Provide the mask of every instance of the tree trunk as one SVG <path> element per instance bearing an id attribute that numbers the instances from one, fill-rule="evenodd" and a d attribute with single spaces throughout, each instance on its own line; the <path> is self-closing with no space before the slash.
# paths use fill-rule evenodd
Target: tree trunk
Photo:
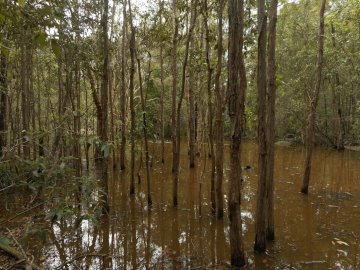
<path id="1" fill-rule="evenodd" d="M 334 76 L 333 81 L 332 93 L 333 105 L 334 118 L 335 130 L 335 135 L 336 149 L 339 150 L 344 150 L 344 130 L 343 125 L 342 114 L 340 94 L 338 93 L 338 89 L 340 85 L 340 81 L 338 72 L 336 70 Z M 335 51 L 336 49 L 335 28 L 332 22 L 331 26 L 332 38 L 332 44 Z"/>
<path id="2" fill-rule="evenodd" d="M 23 153 L 25 158 L 28 159 L 30 158 L 30 148 L 28 135 L 29 131 L 29 119 L 30 115 L 29 102 L 29 92 L 28 63 L 28 55 L 29 45 L 24 45 L 24 43 L 21 47 L 21 99 L 22 121 L 22 135 L 21 133 L 23 144 Z"/>
<path id="3" fill-rule="evenodd" d="M 140 59 L 138 57 L 137 61 L 138 65 L 139 85 L 140 89 L 141 102 L 143 121 L 143 132 L 144 136 L 145 156 L 146 168 L 147 188 L 147 197 L 148 207 L 152 207 L 151 186 L 150 171 L 149 164 L 150 160 L 149 159 L 149 153 L 148 140 L 147 129 L 146 108 L 146 104 L 144 96 L 142 84 L 141 67 Z"/>
<path id="4" fill-rule="evenodd" d="M 102 74 L 101 97 L 101 119 L 100 132 L 99 136 L 102 144 L 104 147 L 107 143 L 108 139 L 108 122 L 107 124 L 108 116 L 108 103 L 109 81 L 109 56 L 108 33 L 108 22 L 109 4 L 109 0 L 104 0 L 104 7 L 102 24 L 103 32 L 103 69 Z M 105 150 L 102 156 L 102 179 L 104 191 L 104 199 L 103 197 L 104 204 L 103 211 L 108 212 L 109 210 L 108 185 L 108 156 L 105 156 Z"/>
<path id="5" fill-rule="evenodd" d="M 240 187 L 241 177 L 241 148 L 242 120 L 241 113 L 243 105 L 241 98 L 244 94 L 246 85 L 240 78 L 246 75 L 239 76 L 244 64 L 242 55 L 243 37 L 243 0 L 229 0 L 228 5 L 229 27 L 229 46 L 228 81 L 228 92 L 229 98 L 228 111 L 231 123 L 231 137 L 230 160 L 229 191 L 228 200 L 230 227 L 230 243 L 231 267 L 241 267 L 245 265 L 244 251 L 243 247 L 242 234 L 241 207 L 241 191 Z"/>
<path id="6" fill-rule="evenodd" d="M 258 106 L 258 142 L 259 146 L 258 155 L 258 182 L 257 201 L 256 214 L 255 229 L 256 233 L 255 238 L 254 250 L 258 252 L 265 252 L 266 244 L 266 208 L 267 170 L 267 153 L 266 118 L 266 97 L 267 93 L 266 76 L 266 48 L 267 26 L 267 17 L 265 11 L 265 0 L 258 0 L 258 57 L 257 70 Z"/>
<path id="7" fill-rule="evenodd" d="M 224 1 L 220 0 L 218 3 L 218 32 L 217 55 L 217 67 L 215 77 L 216 108 L 216 119 L 215 123 L 216 135 L 216 179 L 217 213 L 217 218 L 223 218 L 223 191 L 222 187 L 223 179 L 223 171 L 224 149 L 224 125 L 223 121 L 224 101 L 224 96 L 221 84 L 222 63 L 223 45 L 223 17 Z"/>
<path id="8" fill-rule="evenodd" d="M 173 6 L 174 29 L 173 38 L 172 43 L 173 41 L 172 54 L 172 117 L 171 115 L 172 121 L 172 149 L 173 153 L 172 172 L 175 173 L 176 161 L 176 155 L 177 157 L 176 150 L 177 149 L 176 142 L 176 107 L 177 85 L 177 48 L 178 30 L 179 24 L 177 16 L 177 0 L 173 0 L 172 4 Z M 177 195 L 175 197 L 175 193 L 177 194 L 177 183 L 174 183 L 173 191 L 173 195 L 174 205 L 177 204 Z"/>
<path id="9" fill-rule="evenodd" d="M 42 121 L 41 94 L 41 80 L 44 84 L 45 81 L 43 69 L 40 73 L 39 66 L 39 60 L 37 56 L 36 66 L 37 78 L 37 120 L 39 136 L 38 143 L 38 151 L 39 157 L 43 157 L 45 155 L 44 138 L 44 131 L 42 126 Z"/>
<path id="10" fill-rule="evenodd" d="M 316 84 L 313 93 L 308 93 L 309 99 L 309 110 L 307 130 L 306 137 L 306 154 L 304 167 L 303 184 L 301 190 L 302 194 L 307 194 L 309 185 L 311 169 L 312 152 L 313 152 L 315 136 L 316 109 L 317 108 L 322 78 L 323 57 L 324 45 L 324 16 L 326 4 L 326 0 L 322 0 L 322 2 L 319 17 L 320 15 L 320 21 L 318 41 L 318 53 L 316 73 Z"/>
<path id="11" fill-rule="evenodd" d="M 208 99 L 207 103 L 208 107 L 208 132 L 209 144 L 211 159 L 211 177 L 210 181 L 211 185 L 210 195 L 211 205 L 211 211 L 214 216 L 216 212 L 215 182 L 215 172 L 216 168 L 214 148 L 213 127 L 213 117 L 212 94 L 211 90 L 212 82 L 212 75 L 213 69 L 211 65 L 211 59 L 210 34 L 208 22 L 208 18 L 209 14 L 208 9 L 207 0 L 204 0 L 204 22 L 206 38 L 206 52 L 207 74 L 207 91 Z"/>
<path id="12" fill-rule="evenodd" d="M 269 13 L 269 22 L 268 45 L 268 59 L 267 82 L 267 89 L 268 93 L 267 108 L 267 147 L 268 152 L 267 155 L 268 160 L 267 163 L 267 194 L 266 196 L 267 200 L 266 204 L 267 210 L 267 228 L 266 235 L 268 240 L 274 240 L 275 236 L 274 229 L 274 173 L 275 151 L 275 112 L 276 90 L 276 63 L 275 59 L 276 47 L 276 33 L 277 11 L 278 0 L 273 0 L 270 2 Z"/>
<path id="13" fill-rule="evenodd" d="M 131 145 L 130 174 L 130 195 L 135 195 L 135 140 L 134 136 L 135 136 L 136 119 L 135 115 L 134 94 L 134 86 L 135 64 L 135 29 L 133 25 L 133 21 L 132 15 L 131 4 L 130 0 L 129 0 L 128 5 L 129 3 L 129 17 L 130 15 L 129 21 L 131 30 L 130 45 L 129 43 L 130 49 L 130 57 L 131 61 L 130 72 L 130 83 L 129 87 L 130 93 L 130 102 L 131 120 L 131 124 L 130 137 Z"/>
<path id="14" fill-rule="evenodd" d="M 120 102 L 121 120 L 121 134 L 120 157 L 120 169 L 123 170 L 125 169 L 126 155 L 126 85 L 125 78 L 126 60 L 125 47 L 126 49 L 125 43 L 126 45 L 127 24 L 126 5 L 126 1 L 123 1 L 123 20 L 122 33 L 123 37 L 122 37 L 121 60 L 121 85 Z"/>
<path id="15" fill-rule="evenodd" d="M 185 89 L 186 78 L 186 74 L 188 62 L 189 51 L 190 41 L 192 37 L 197 15 L 196 8 L 197 10 L 197 4 L 198 0 L 191 0 L 191 13 L 190 26 L 188 31 L 187 36 L 185 47 L 185 51 L 184 60 L 182 67 L 182 73 L 181 88 L 180 95 L 177 106 L 176 111 L 176 123 L 175 127 L 176 131 L 176 140 L 175 163 L 174 177 L 173 192 L 173 204 L 175 208 L 178 204 L 177 197 L 177 191 L 179 175 L 180 155 L 180 141 L 181 111 L 182 103 L 184 95 Z"/>
<path id="16" fill-rule="evenodd" d="M 160 107 L 160 126 L 161 148 L 161 162 L 163 163 L 165 162 L 164 157 L 164 153 L 165 149 L 164 144 L 164 103 L 165 95 L 164 76 L 164 69 L 163 50 L 163 45 L 161 45 L 160 48 L 160 63 L 161 75 L 160 73 L 161 79 L 160 77 L 161 83 L 161 88 Z"/>
<path id="17" fill-rule="evenodd" d="M 194 85 L 195 87 L 194 76 L 194 72 L 191 70 L 189 73 L 188 82 L 188 86 L 189 116 L 189 120 L 188 118 L 189 124 L 189 167 L 194 169 L 195 165 L 195 154 L 196 148 L 195 150 L 196 132 L 196 119 L 195 100 Z M 192 59 L 194 52 L 194 39 L 195 38 L 191 37 L 190 42 L 190 46 L 189 51 L 190 59 L 189 64 L 190 68 L 193 68 L 193 63 Z"/>
<path id="18" fill-rule="evenodd" d="M 7 109 L 7 60 L 5 54 L 1 51 L 0 58 L 0 158 L 1 160 L 4 156 L 4 147 L 6 147 L 6 133 L 7 125 L 6 121 Z"/>

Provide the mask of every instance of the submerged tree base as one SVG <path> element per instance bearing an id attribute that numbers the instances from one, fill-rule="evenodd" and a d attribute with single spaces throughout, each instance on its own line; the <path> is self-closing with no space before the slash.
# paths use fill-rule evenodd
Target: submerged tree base
<path id="1" fill-rule="evenodd" d="M 302 187 L 301 189 L 301 193 L 305 195 L 309 194 L 308 193 L 308 187 Z"/>

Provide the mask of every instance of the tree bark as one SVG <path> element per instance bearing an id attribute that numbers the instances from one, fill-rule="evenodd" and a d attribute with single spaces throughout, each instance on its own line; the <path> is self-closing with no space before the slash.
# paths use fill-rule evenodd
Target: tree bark
<path id="1" fill-rule="evenodd" d="M 120 169 L 125 171 L 126 164 L 125 166 L 126 158 L 126 83 L 125 78 L 126 60 L 126 56 L 125 52 L 126 48 L 126 38 L 127 30 L 126 28 L 127 22 L 126 5 L 127 1 L 123 1 L 123 16 L 122 37 L 121 60 L 121 82 L 120 105 L 120 109 L 121 115 L 120 113 L 121 119 L 120 118 L 121 126 L 121 133 L 120 156 Z"/>
<path id="2" fill-rule="evenodd" d="M 148 206 L 151 207 L 152 205 L 151 188 L 151 184 L 149 162 L 150 162 L 149 157 L 148 137 L 147 132 L 147 128 L 146 109 L 146 105 L 143 90 L 142 84 L 141 65 L 139 57 L 137 60 L 138 66 L 139 84 L 140 90 L 141 102 L 143 121 L 143 132 L 144 136 L 145 156 L 146 168 L 147 188 L 147 198 Z"/>
<path id="3" fill-rule="evenodd" d="M 109 5 L 109 0 L 104 0 L 104 7 L 102 24 L 103 30 L 103 69 L 102 76 L 101 99 L 101 122 L 100 139 L 103 146 L 107 145 L 108 137 L 108 122 L 107 124 L 108 116 L 108 105 L 109 83 L 109 56 L 108 33 L 108 27 Z M 104 152 L 102 156 L 102 179 L 104 191 L 104 205 L 103 210 L 108 213 L 109 209 L 108 186 L 108 158 Z"/>
<path id="4" fill-rule="evenodd" d="M 334 76 L 333 81 L 332 93 L 333 105 L 334 119 L 335 129 L 335 135 L 336 149 L 339 150 L 344 150 L 344 132 L 342 116 L 341 100 L 340 95 L 338 92 L 339 90 L 338 89 L 340 85 L 340 80 L 339 75 L 337 71 L 336 70 Z M 335 28 L 332 22 L 331 26 L 332 38 L 332 44 L 335 51 L 336 49 Z M 337 60 L 337 57 L 334 58 Z"/>
<path id="5" fill-rule="evenodd" d="M 208 132 L 209 144 L 211 160 L 211 173 L 210 177 L 211 177 L 210 181 L 211 185 L 210 195 L 211 211 L 214 216 L 216 213 L 216 207 L 215 184 L 215 172 L 216 168 L 215 157 L 214 145 L 213 130 L 213 115 L 214 117 L 212 102 L 212 77 L 213 69 L 211 65 L 211 59 L 210 34 L 208 22 L 208 18 L 209 14 L 208 9 L 207 0 L 204 0 L 204 21 L 206 40 L 206 52 L 207 74 L 207 91 L 208 99 L 207 103 L 208 109 Z"/>
<path id="6" fill-rule="evenodd" d="M 257 201 L 256 214 L 255 229 L 256 233 L 255 238 L 254 250 L 261 253 L 265 252 L 266 244 L 266 207 L 267 171 L 267 147 L 266 124 L 266 97 L 267 93 L 266 76 L 266 48 L 267 26 L 267 17 L 265 11 L 265 0 L 258 0 L 258 53 L 257 74 L 258 102 L 258 142 L 259 146 L 258 155 L 258 182 Z"/>
<path id="7" fill-rule="evenodd" d="M 308 93 L 309 99 L 309 110 L 307 130 L 306 137 L 306 154 L 304 167 L 303 184 L 301 190 L 302 194 L 308 194 L 308 190 L 310 178 L 312 154 L 314 146 L 315 134 L 316 111 L 318 102 L 321 85 L 322 77 L 323 58 L 324 44 L 324 16 L 326 4 L 326 0 L 322 0 L 320 12 L 319 16 L 320 18 L 319 32 L 318 41 L 318 53 L 316 73 L 316 84 L 313 93 Z"/>
<path id="8" fill-rule="evenodd" d="M 189 120 L 189 167 L 194 169 L 195 165 L 195 156 L 196 126 L 196 119 L 195 100 L 195 96 L 194 89 L 195 85 L 194 80 L 194 76 L 193 71 L 189 71 L 188 83 L 188 87 L 189 117 L 188 122 Z M 193 69 L 193 64 L 192 57 L 194 53 L 194 40 L 193 35 L 190 39 L 189 55 L 190 55 L 189 67 Z"/>
<path id="9" fill-rule="evenodd" d="M 231 137 L 230 160 L 229 191 L 229 198 L 228 205 L 229 209 L 230 231 L 230 243 L 231 267 L 241 267 L 245 265 L 244 251 L 243 247 L 242 234 L 241 207 L 241 191 L 240 187 L 241 177 L 241 148 L 242 120 L 241 113 L 243 105 L 241 98 L 246 87 L 246 84 L 240 78 L 246 75 L 239 76 L 244 64 L 242 56 L 243 38 L 243 12 L 244 14 L 243 0 L 228 0 L 229 31 L 229 46 L 228 81 L 228 97 L 229 95 L 228 111 L 231 123 Z"/>
<path id="10" fill-rule="evenodd" d="M 160 107 L 160 126 L 161 148 L 161 162 L 163 163 L 165 162 L 164 155 L 165 150 L 164 141 L 164 104 L 165 94 L 164 75 L 164 69 L 163 50 L 163 45 L 161 45 L 160 48 L 160 69 L 161 69 L 160 73 L 161 79 L 160 77 L 161 83 L 161 88 Z"/>
<path id="11" fill-rule="evenodd" d="M 130 45 L 129 43 L 130 51 L 130 57 L 131 61 L 130 72 L 130 83 L 129 87 L 130 93 L 130 100 L 131 122 L 131 126 L 130 135 L 131 147 L 130 170 L 130 195 L 135 195 L 135 140 L 134 136 L 135 136 L 136 119 L 135 115 L 134 94 L 134 86 L 135 64 L 135 29 L 133 25 L 133 21 L 132 15 L 131 4 L 130 0 L 129 0 L 128 5 L 129 3 L 129 17 L 130 15 L 129 21 L 131 30 Z"/>
<path id="12" fill-rule="evenodd" d="M 223 171 L 224 149 L 224 125 L 223 121 L 224 103 L 224 98 L 223 89 L 221 85 L 222 62 L 223 48 L 223 17 L 224 1 L 220 0 L 218 3 L 218 32 L 217 55 L 217 65 L 215 77 L 216 108 L 216 119 L 215 123 L 216 135 L 216 185 L 217 207 L 217 218 L 222 219 L 223 217 Z"/>
<path id="13" fill-rule="evenodd" d="M 4 147 L 6 147 L 6 134 L 7 124 L 6 122 L 7 108 L 7 60 L 5 54 L 1 51 L 0 58 L 0 159 L 3 158 L 4 154 Z"/>
<path id="14" fill-rule="evenodd" d="M 22 122 L 22 131 L 23 151 L 24 157 L 28 159 L 30 158 L 30 148 L 28 135 L 30 126 L 29 125 L 30 112 L 29 103 L 29 76 L 28 78 L 29 72 L 29 65 L 28 61 L 29 47 L 30 45 L 23 44 L 21 47 L 21 100 Z"/>
<path id="15" fill-rule="evenodd" d="M 268 45 L 268 59 L 267 82 L 268 99 L 267 102 L 267 148 L 268 151 L 267 156 L 268 159 L 267 164 L 267 194 L 266 196 L 267 200 L 266 204 L 267 210 L 267 228 L 266 235 L 268 240 L 274 240 L 275 236 L 274 227 L 274 173 L 275 151 L 275 112 L 276 90 L 276 60 L 275 56 L 276 50 L 276 33 L 277 11 L 278 0 L 271 0 L 269 10 L 269 22 Z"/>
<path id="16" fill-rule="evenodd" d="M 191 0 L 191 13 L 190 26 L 187 35 L 185 47 L 185 52 L 184 59 L 182 67 L 182 73 L 181 88 L 180 95 L 177 106 L 176 111 L 176 123 L 175 127 L 176 133 L 176 141 L 175 162 L 174 173 L 173 194 L 173 206 L 176 207 L 178 203 L 177 197 L 179 173 L 180 161 L 180 139 L 181 113 L 182 103 L 185 91 L 186 75 L 187 68 L 188 62 L 189 51 L 190 41 L 192 37 L 197 15 L 197 6 L 198 0 Z"/>
<path id="17" fill-rule="evenodd" d="M 172 172 L 175 173 L 177 151 L 176 128 L 176 122 L 177 118 L 176 115 L 176 107 L 177 85 L 177 62 L 178 30 L 179 24 L 177 16 L 177 0 L 173 0 L 172 3 L 173 7 L 174 29 L 172 44 L 172 101 L 172 117 L 171 115 L 172 121 L 172 149 L 173 153 L 172 168 Z M 174 205 L 177 204 L 177 195 L 175 197 L 175 193 L 177 194 L 177 183 L 174 182 L 173 195 Z"/>

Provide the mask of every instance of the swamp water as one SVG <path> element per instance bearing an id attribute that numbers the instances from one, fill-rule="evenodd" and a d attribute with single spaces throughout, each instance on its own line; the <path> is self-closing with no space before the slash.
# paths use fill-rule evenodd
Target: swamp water
<path id="1" fill-rule="evenodd" d="M 96 226 L 92 222 L 74 217 L 51 223 L 44 219 L 30 221 L 41 223 L 46 228 L 49 240 L 41 243 L 35 239 L 25 245 L 36 258 L 42 258 L 44 269 L 229 269 L 229 228 L 226 208 L 223 222 L 216 220 L 210 213 L 210 160 L 197 157 L 197 168 L 188 170 L 187 145 L 182 144 L 181 169 L 179 185 L 179 205 L 176 210 L 172 206 L 171 144 L 166 144 L 165 164 L 160 164 L 160 144 L 151 144 L 150 152 L 153 157 L 153 166 L 151 170 L 153 206 L 151 211 L 147 210 L 145 169 L 141 171 L 142 184 L 136 186 L 136 197 L 129 198 L 129 180 L 127 172 L 120 172 L 116 169 L 110 172 L 109 189 L 110 213 L 108 217 L 103 217 Z M 257 179 L 257 145 L 251 141 L 243 144 L 242 165 L 250 165 L 252 169 L 244 171 L 244 180 L 242 188 L 242 212 L 244 243 L 248 269 L 360 269 L 360 153 L 348 151 L 338 152 L 327 149 L 316 148 L 314 152 L 309 195 L 305 196 L 300 193 L 305 150 L 299 146 L 290 147 L 276 146 L 275 178 L 275 212 L 276 240 L 270 244 L 265 255 L 254 254 L 253 250 Z M 1 196 L 1 219 L 13 216 L 14 212 L 12 208 L 25 203 L 20 196 Z M 225 208 L 227 204 L 227 176 L 229 172 L 228 146 L 225 147 L 224 180 Z"/>

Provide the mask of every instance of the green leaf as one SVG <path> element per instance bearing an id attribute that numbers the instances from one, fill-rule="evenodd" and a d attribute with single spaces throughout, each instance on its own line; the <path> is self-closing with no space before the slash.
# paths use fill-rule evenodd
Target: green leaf
<path id="1" fill-rule="evenodd" d="M 109 144 L 105 144 L 105 146 L 104 144 L 101 150 L 103 153 L 103 155 L 106 159 L 109 155 L 110 151 L 110 146 Z"/>
<path id="2" fill-rule="evenodd" d="M 61 48 L 56 39 L 51 39 L 50 43 L 51 47 L 51 48 L 53 52 L 57 58 L 60 58 L 61 54 Z"/>
<path id="3" fill-rule="evenodd" d="M 1 44 L 0 45 L 0 49 L 1 53 L 2 53 L 6 56 L 4 57 L 9 57 L 10 53 L 10 48 L 6 47 Z"/>
<path id="4" fill-rule="evenodd" d="M 5 16 L 4 15 L 0 13 L 0 22 L 3 22 L 5 20 Z"/>
<path id="5" fill-rule="evenodd" d="M 24 7 L 25 3 L 25 0 L 18 0 L 18 3 L 20 7 Z"/>
<path id="6" fill-rule="evenodd" d="M 7 246 L 11 244 L 12 242 L 12 240 L 6 237 L 0 236 L 0 244 L 3 245 Z"/>
<path id="7" fill-rule="evenodd" d="M 66 165 L 63 161 L 60 165 L 60 169 L 62 170 L 65 169 Z"/>
<path id="8" fill-rule="evenodd" d="M 41 47 L 46 47 L 48 45 L 47 40 L 47 34 L 44 32 L 41 32 L 37 33 L 34 39 L 37 44 Z"/>
<path id="9" fill-rule="evenodd" d="M 39 177 L 39 175 L 38 170 L 33 170 L 35 171 L 32 171 L 33 176 L 37 178 Z"/>

